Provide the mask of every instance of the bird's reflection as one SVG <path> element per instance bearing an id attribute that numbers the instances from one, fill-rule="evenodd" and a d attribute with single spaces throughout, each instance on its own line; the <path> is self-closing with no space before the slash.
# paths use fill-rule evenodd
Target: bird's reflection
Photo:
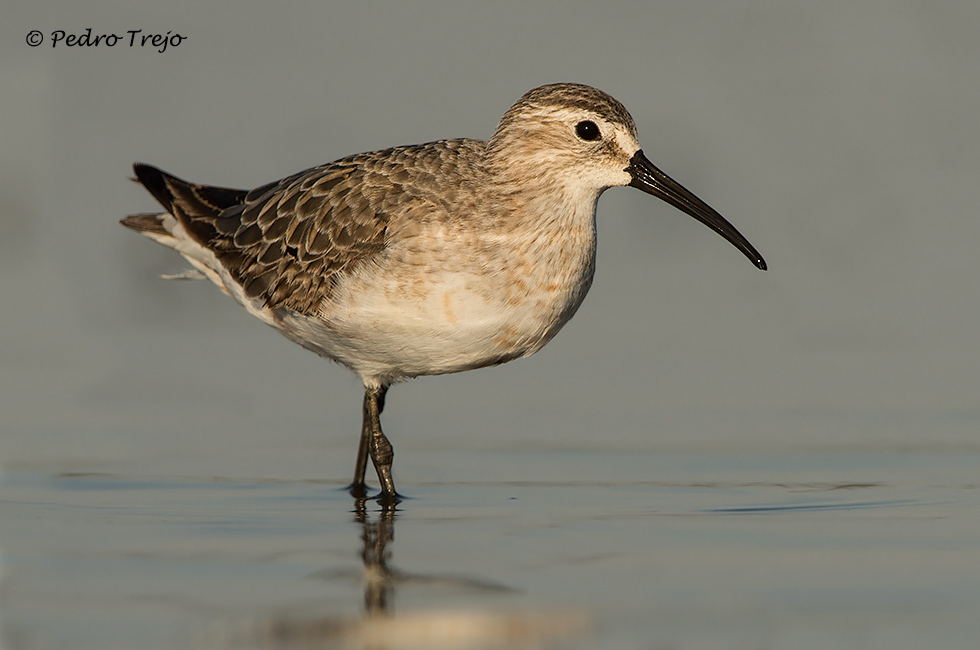
<path id="1" fill-rule="evenodd" d="M 379 512 L 373 517 L 368 511 L 366 499 L 357 499 L 354 511 L 354 521 L 360 525 L 361 531 L 364 592 L 364 613 L 369 616 L 390 614 L 396 584 L 416 584 L 437 585 L 485 592 L 512 593 L 517 591 L 502 584 L 475 578 L 443 574 L 417 574 L 405 572 L 389 566 L 394 538 L 394 529 L 398 506 L 381 504 Z M 350 573 L 320 572 L 320 577 L 340 577 Z"/>
<path id="2" fill-rule="evenodd" d="M 396 513 L 395 504 L 383 505 L 376 521 L 372 522 L 369 517 L 364 499 L 358 499 L 355 508 L 355 521 L 362 526 L 361 538 L 363 545 L 361 555 L 365 571 L 364 576 L 364 611 L 369 617 L 388 613 L 390 598 L 393 594 L 395 582 L 401 577 L 387 565 L 392 553 L 388 545 L 394 541 L 394 524 Z"/>
<path id="3" fill-rule="evenodd" d="M 358 499 L 353 510 L 354 522 L 359 525 L 363 571 L 320 570 L 313 577 L 328 580 L 358 578 L 363 582 L 363 615 L 355 618 L 325 617 L 304 618 L 278 617 L 268 621 L 259 636 L 265 645 L 284 648 L 315 646 L 363 647 L 377 650 L 405 648 L 512 648 L 537 647 L 541 642 L 558 637 L 585 633 L 590 626 L 589 617 L 580 612 L 538 613 L 534 612 L 504 613 L 482 609 L 463 611 L 456 609 L 414 611 L 408 614 L 394 615 L 396 587 L 407 584 L 427 584 L 482 593 L 518 593 L 515 589 L 491 581 L 447 574 L 413 574 L 391 567 L 395 523 L 399 512 L 397 506 L 382 504 L 376 513 L 371 510 L 371 500 Z"/>

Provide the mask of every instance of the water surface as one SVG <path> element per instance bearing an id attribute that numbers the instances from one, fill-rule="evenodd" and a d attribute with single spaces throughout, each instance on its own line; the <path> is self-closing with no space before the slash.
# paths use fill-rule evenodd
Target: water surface
<path id="1" fill-rule="evenodd" d="M 337 481 L 161 475 L 134 466 L 130 472 L 7 472 L 0 483 L 3 565 L 2 629 L 5 648 L 341 647 L 564 648 L 973 648 L 980 632 L 980 525 L 975 454 L 934 452 L 759 454 L 457 451 L 404 454 L 399 462 L 451 467 L 444 481 L 399 484 L 410 497 L 391 513 L 370 502 L 358 509 Z M 526 476 L 525 480 L 494 481 L 494 467 Z"/>

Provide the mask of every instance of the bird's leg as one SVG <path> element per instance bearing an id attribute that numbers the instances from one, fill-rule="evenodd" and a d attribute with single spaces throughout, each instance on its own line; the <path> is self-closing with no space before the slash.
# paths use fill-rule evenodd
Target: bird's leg
<path id="1" fill-rule="evenodd" d="M 387 386 L 382 385 L 378 388 L 366 388 L 364 403 L 364 420 L 365 434 L 362 434 L 362 446 L 364 442 L 364 435 L 367 434 L 367 444 L 369 453 L 378 475 L 382 490 L 380 496 L 382 503 L 395 503 L 399 500 L 394 485 L 391 469 L 393 458 L 393 449 L 390 443 L 383 433 L 380 421 L 380 415 L 384 407 Z"/>
<path id="2" fill-rule="evenodd" d="M 348 488 L 351 495 L 357 499 L 364 499 L 366 495 L 365 475 L 372 429 L 371 423 L 372 419 L 370 413 L 368 402 L 368 393 L 366 390 L 363 407 L 363 421 L 357 456 L 353 481 Z"/>

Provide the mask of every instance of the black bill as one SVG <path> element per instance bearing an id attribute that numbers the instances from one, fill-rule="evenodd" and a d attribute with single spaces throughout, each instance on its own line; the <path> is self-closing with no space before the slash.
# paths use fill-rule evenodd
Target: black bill
<path id="1" fill-rule="evenodd" d="M 637 150 L 626 170 L 632 177 L 631 186 L 653 195 L 676 207 L 716 231 L 741 251 L 761 270 L 767 270 L 766 262 L 754 247 L 727 220 L 696 196 L 656 167 L 647 159 L 641 150 Z"/>

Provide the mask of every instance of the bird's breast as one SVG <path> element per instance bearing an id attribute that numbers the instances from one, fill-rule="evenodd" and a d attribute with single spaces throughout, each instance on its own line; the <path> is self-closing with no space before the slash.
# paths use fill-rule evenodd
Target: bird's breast
<path id="1" fill-rule="evenodd" d="M 583 214 L 565 213 L 533 223 L 516 222 L 510 227 L 479 228 L 473 222 L 429 224 L 394 242 L 381 260 L 341 280 L 330 300 L 324 302 L 317 319 L 319 351 L 353 368 L 358 374 L 382 377 L 387 381 L 405 377 L 455 372 L 499 363 L 532 354 L 545 345 L 575 313 L 592 283 L 595 255 L 594 211 Z"/>

